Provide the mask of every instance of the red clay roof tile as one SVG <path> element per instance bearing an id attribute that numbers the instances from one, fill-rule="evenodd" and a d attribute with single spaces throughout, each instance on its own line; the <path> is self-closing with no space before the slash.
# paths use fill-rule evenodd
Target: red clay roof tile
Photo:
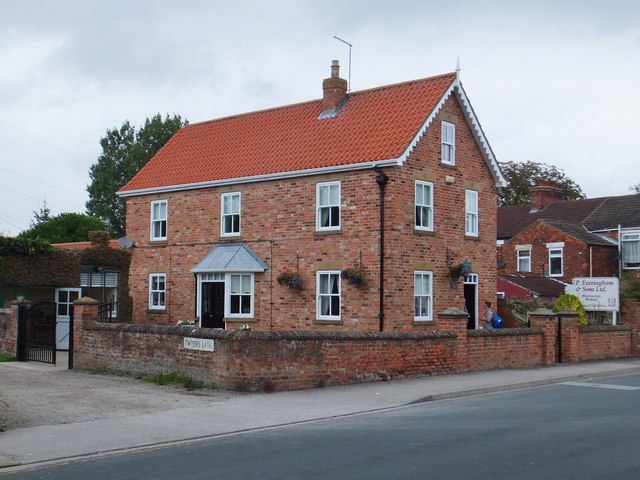
<path id="1" fill-rule="evenodd" d="M 456 79 L 455 72 L 439 76 L 352 93 L 336 116 L 332 118 L 319 119 L 322 109 L 322 99 L 314 101 L 228 117 L 186 126 L 176 133 L 170 140 L 120 191 L 125 192 L 290 172 L 399 158 Z"/>

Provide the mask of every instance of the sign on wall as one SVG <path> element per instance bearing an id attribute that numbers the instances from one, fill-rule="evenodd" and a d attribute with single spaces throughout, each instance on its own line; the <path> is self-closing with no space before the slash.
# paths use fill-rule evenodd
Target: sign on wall
<path id="1" fill-rule="evenodd" d="M 619 311 L 619 279 L 615 277 L 575 277 L 571 284 L 565 287 L 565 293 L 576 295 L 581 301 L 586 311 Z"/>
<path id="2" fill-rule="evenodd" d="M 205 351 L 213 352 L 215 348 L 214 339 L 208 339 L 188 337 L 184 337 L 184 349 L 194 350 Z"/>

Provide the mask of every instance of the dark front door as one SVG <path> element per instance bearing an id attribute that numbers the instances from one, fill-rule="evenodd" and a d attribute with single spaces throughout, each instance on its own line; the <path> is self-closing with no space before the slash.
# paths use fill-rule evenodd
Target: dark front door
<path id="1" fill-rule="evenodd" d="M 225 325 L 224 318 L 224 294 L 225 286 L 224 282 L 207 282 L 202 284 L 202 290 L 201 294 L 202 302 L 201 309 L 202 315 L 201 326 L 204 328 L 220 328 L 224 329 Z"/>

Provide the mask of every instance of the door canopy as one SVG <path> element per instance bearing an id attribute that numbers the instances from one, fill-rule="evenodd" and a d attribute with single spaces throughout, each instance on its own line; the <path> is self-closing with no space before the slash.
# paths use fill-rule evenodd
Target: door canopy
<path id="1" fill-rule="evenodd" d="M 208 253 L 190 272 L 194 273 L 227 272 L 263 272 L 267 270 L 266 264 L 254 253 L 250 247 L 243 243 L 230 243 L 217 245 L 211 249 Z"/>

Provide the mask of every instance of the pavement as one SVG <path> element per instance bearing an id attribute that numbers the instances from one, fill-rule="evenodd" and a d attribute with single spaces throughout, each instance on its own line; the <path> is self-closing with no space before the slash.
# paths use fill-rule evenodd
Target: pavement
<path id="1" fill-rule="evenodd" d="M 147 448 L 255 430 L 400 407 L 417 403 L 515 390 L 572 381 L 636 373 L 640 373 L 640 357 L 616 360 L 556 365 L 542 368 L 489 371 L 405 379 L 382 382 L 287 392 L 241 395 L 208 404 L 140 415 L 75 423 L 29 427 L 0 433 L 0 474 L 51 462 L 68 461 L 98 455 L 107 455 L 134 449 Z M 31 362 L 26 364 L 0 363 L 0 368 L 25 368 L 25 373 L 57 368 Z"/>

